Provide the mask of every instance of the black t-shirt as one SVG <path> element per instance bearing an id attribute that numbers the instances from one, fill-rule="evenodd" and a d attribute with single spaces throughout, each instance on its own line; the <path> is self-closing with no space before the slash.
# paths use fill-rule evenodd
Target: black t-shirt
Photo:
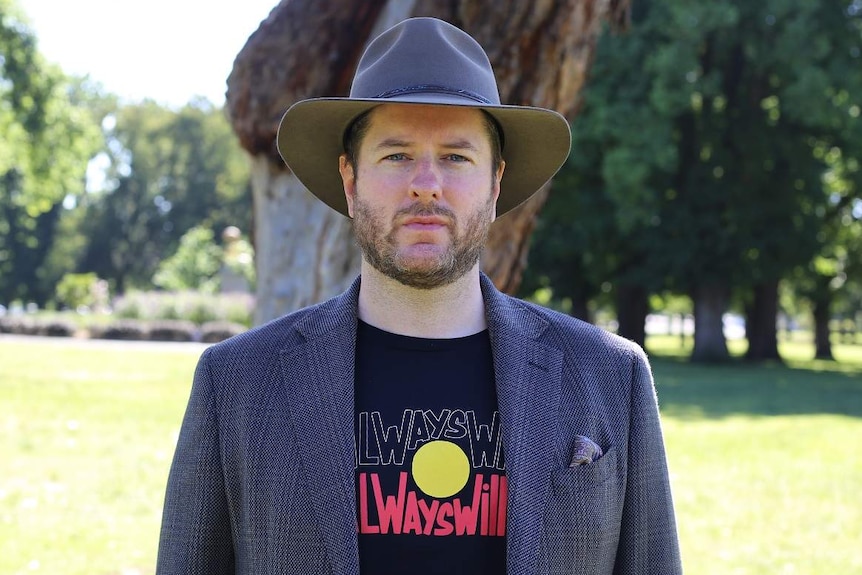
<path id="1" fill-rule="evenodd" d="M 426 339 L 395 335 L 360 322 L 356 349 L 355 422 L 357 523 L 361 572 L 368 575 L 409 574 L 505 574 L 505 545 L 507 489 L 490 342 L 487 331 L 457 339 Z"/>

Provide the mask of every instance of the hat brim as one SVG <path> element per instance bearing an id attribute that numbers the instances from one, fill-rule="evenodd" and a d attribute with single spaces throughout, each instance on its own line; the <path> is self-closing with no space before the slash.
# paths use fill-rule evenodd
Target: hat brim
<path id="1" fill-rule="evenodd" d="M 474 107 L 490 113 L 500 125 L 504 135 L 503 157 L 506 162 L 497 209 L 498 217 L 510 211 L 525 201 L 550 180 L 566 160 L 571 144 L 570 126 L 563 116 L 552 110 L 530 107 L 480 104 L 457 97 L 438 94 L 413 94 L 407 97 L 379 99 L 323 98 L 303 100 L 290 107 L 281 119 L 277 135 L 277 147 L 282 158 L 303 185 L 328 206 L 349 217 L 342 181 L 338 169 L 337 159 L 343 152 L 343 134 L 353 120 L 364 112 L 382 104 L 426 104 Z"/>

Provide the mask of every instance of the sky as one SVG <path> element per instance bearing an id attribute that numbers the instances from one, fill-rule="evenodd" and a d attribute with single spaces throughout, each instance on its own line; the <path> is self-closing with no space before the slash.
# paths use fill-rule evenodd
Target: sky
<path id="1" fill-rule="evenodd" d="M 105 89 L 129 102 L 150 98 L 164 105 L 180 107 L 196 96 L 202 96 L 218 106 L 223 105 L 227 79 L 235 57 L 279 0 L 241 0 L 234 2 L 216 2 L 209 0 L 18 0 L 18 4 L 28 18 L 37 38 L 40 52 L 70 75 L 86 75 L 103 85 Z"/>

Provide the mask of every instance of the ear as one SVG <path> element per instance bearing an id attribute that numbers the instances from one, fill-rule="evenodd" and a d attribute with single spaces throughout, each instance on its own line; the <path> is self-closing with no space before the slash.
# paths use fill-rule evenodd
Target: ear
<path id="1" fill-rule="evenodd" d="M 505 161 L 501 160 L 496 173 L 494 176 L 493 185 L 492 187 L 493 195 L 494 215 L 493 213 L 492 221 L 496 220 L 496 207 L 499 196 L 501 189 L 501 182 L 503 175 L 505 167 Z"/>
<path id="2" fill-rule="evenodd" d="M 356 179 L 353 167 L 344 153 L 339 156 L 339 171 L 342 179 L 344 191 L 348 207 L 348 213 L 351 218 L 354 216 L 354 207 L 355 185 Z"/>

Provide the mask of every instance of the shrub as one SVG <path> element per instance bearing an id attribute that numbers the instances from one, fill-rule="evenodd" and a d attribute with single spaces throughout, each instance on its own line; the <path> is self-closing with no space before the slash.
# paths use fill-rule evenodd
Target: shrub
<path id="1" fill-rule="evenodd" d="M 213 321 L 219 319 L 218 299 L 214 297 L 208 297 L 202 294 L 196 294 L 192 292 L 184 292 L 181 296 L 179 302 L 180 314 L 185 318 L 197 324 L 202 324 L 208 321 Z"/>
<path id="2" fill-rule="evenodd" d="M 164 341 L 181 342 L 194 341 L 197 332 L 197 328 L 195 324 L 191 322 L 182 320 L 162 320 L 153 322 L 149 326 L 149 339 L 152 341 Z"/>
<path id="3" fill-rule="evenodd" d="M 77 329 L 75 324 L 71 321 L 60 319 L 49 319 L 35 322 L 38 335 L 42 335 L 52 337 L 70 337 L 74 335 Z"/>
<path id="4" fill-rule="evenodd" d="M 98 339 L 121 340 L 146 340 L 149 335 L 149 331 L 146 325 L 142 322 L 134 320 L 118 320 L 102 326 L 94 327 L 91 332 L 91 336 Z"/>
<path id="5" fill-rule="evenodd" d="M 18 316 L 0 318 L 0 333 L 6 333 L 18 335 L 40 335 L 41 324 L 32 317 Z"/>
<path id="6" fill-rule="evenodd" d="M 177 315 L 174 309 L 175 304 L 172 300 L 173 294 L 166 292 L 132 292 L 115 300 L 113 310 L 115 316 L 122 319 L 148 320 L 161 319 L 177 319 Z"/>
<path id="7" fill-rule="evenodd" d="M 228 321 L 213 321 L 205 323 L 201 327 L 201 340 L 205 343 L 217 343 L 235 335 L 242 333 L 247 330 L 247 326 Z"/>
<path id="8" fill-rule="evenodd" d="M 19 316 L 5 316 L 0 318 L 0 333 L 15 334 L 21 335 L 25 334 L 26 325 L 29 321 Z"/>
<path id="9" fill-rule="evenodd" d="M 153 278 L 153 283 L 157 286 L 170 290 L 189 290 L 193 289 L 213 294 L 218 288 L 218 273 L 222 265 L 223 251 L 221 247 L 216 244 L 213 231 L 208 227 L 201 225 L 190 229 L 182 236 L 178 249 L 172 256 L 161 262 Z"/>
<path id="10" fill-rule="evenodd" d="M 219 307 L 220 313 L 219 319 L 223 319 L 235 323 L 243 325 L 247 328 L 252 326 L 255 301 L 255 297 L 249 293 L 238 293 L 222 294 Z"/>
<path id="11" fill-rule="evenodd" d="M 117 299 L 114 305 L 114 312 L 117 317 L 127 319 L 152 320 L 187 320 L 199 325 L 211 321 L 223 320 L 250 326 L 252 322 L 254 299 L 250 294 L 237 293 L 223 294 L 207 294 L 190 291 L 181 292 L 133 292 Z"/>
<path id="12" fill-rule="evenodd" d="M 56 287 L 55 293 L 57 301 L 72 309 L 84 307 L 91 309 L 103 307 L 107 302 L 107 283 L 99 279 L 95 273 L 84 273 L 78 274 L 70 273 L 64 275 Z"/>

